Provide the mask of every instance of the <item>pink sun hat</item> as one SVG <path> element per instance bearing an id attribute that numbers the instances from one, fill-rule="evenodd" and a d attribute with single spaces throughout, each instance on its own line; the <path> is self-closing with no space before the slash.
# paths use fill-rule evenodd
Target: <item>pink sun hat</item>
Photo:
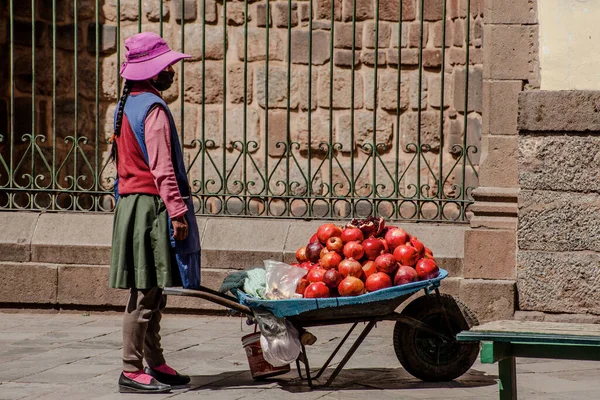
<path id="1" fill-rule="evenodd" d="M 144 32 L 132 36 L 125 41 L 126 53 L 126 60 L 122 65 L 120 71 L 120 75 L 124 78 L 129 80 L 140 81 L 149 79 L 155 76 L 167 67 L 185 58 L 189 58 L 192 56 L 171 50 L 165 40 L 155 33 L 149 32 Z"/>

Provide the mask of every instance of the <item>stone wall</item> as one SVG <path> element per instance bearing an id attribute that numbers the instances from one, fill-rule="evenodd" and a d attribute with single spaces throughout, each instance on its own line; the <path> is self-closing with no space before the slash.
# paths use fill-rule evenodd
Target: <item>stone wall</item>
<path id="1" fill-rule="evenodd" d="M 517 270 L 517 284 L 519 295 L 519 308 L 524 311 L 582 314 L 600 314 L 600 300 L 597 295 L 600 285 L 600 194 L 598 149 L 600 145 L 600 91 L 533 91 L 521 93 L 519 100 L 519 179 L 520 183 Z"/>
<path id="2" fill-rule="evenodd" d="M 225 162 L 229 178 L 228 190 L 234 194 L 240 188 L 234 181 L 247 179 L 257 182 L 257 193 L 266 174 L 271 174 L 271 191 L 279 192 L 278 180 L 287 176 L 301 183 L 292 190 L 295 195 L 308 193 L 302 182 L 310 161 L 313 195 L 326 194 L 337 182 L 348 188 L 347 170 L 354 162 L 357 196 L 369 194 L 371 182 L 376 178 L 382 197 L 393 196 L 393 171 L 398 164 L 401 178 L 399 193 L 410 195 L 418 173 L 425 195 L 437 193 L 441 163 L 446 195 L 453 196 L 465 175 L 466 186 L 477 187 L 482 123 L 483 5 L 473 0 L 468 14 L 465 0 L 447 0 L 445 60 L 442 56 L 442 0 L 423 0 L 423 78 L 419 88 L 420 0 L 402 0 L 401 20 L 398 0 L 361 0 L 357 2 L 355 46 L 354 111 L 352 107 L 352 1 L 336 1 L 332 18 L 330 0 L 313 0 L 311 84 L 312 94 L 309 100 L 309 0 L 291 1 L 290 95 L 287 99 L 288 58 L 287 1 L 270 1 L 268 99 L 265 88 L 265 68 L 266 2 L 248 2 L 247 56 L 245 52 L 245 3 L 205 0 L 205 11 L 200 0 L 184 0 L 185 51 L 193 55 L 172 89 L 164 94 L 181 128 L 181 107 L 185 109 L 184 138 L 191 179 L 215 179 L 214 185 L 207 185 L 205 191 L 218 190 L 221 180 L 217 172 Z M 107 159 L 106 137 L 111 136 L 113 107 L 119 95 L 117 48 L 124 55 L 123 39 L 137 32 L 140 21 L 142 30 L 160 32 L 159 1 L 144 0 L 140 11 L 136 0 L 122 0 L 119 22 L 115 0 L 99 1 L 99 81 L 96 88 L 95 1 L 78 1 L 77 19 L 71 2 L 59 0 L 57 4 L 56 106 L 52 102 L 52 3 L 37 1 L 35 16 L 36 39 L 35 96 L 36 134 L 45 135 L 45 142 L 39 141 L 35 175 L 43 175 L 42 184 L 49 182 L 50 172 L 43 161 L 59 170 L 57 182 L 75 174 L 87 189 L 98 171 L 100 188 L 110 188 L 111 165 L 103 169 Z M 30 158 L 24 152 L 30 141 L 20 141 L 21 135 L 31 131 L 32 74 L 31 53 L 31 3 L 15 1 L 15 115 L 15 160 L 24 159 L 15 176 L 31 173 Z M 182 48 L 182 0 L 164 0 L 162 29 L 165 39 L 176 49 Z M 78 111 L 77 135 L 88 138 L 78 146 L 92 167 L 81 161 L 75 168 L 73 145 L 67 138 L 75 134 L 75 107 Z M 296 160 L 287 170 L 286 162 L 278 163 L 286 152 L 277 143 L 287 141 L 289 115 L 289 138 L 300 145 L 292 152 Z M 427 147 L 422 157 L 421 171 L 417 171 L 415 151 L 419 108 L 421 112 L 421 143 Z M 369 154 L 374 124 L 381 157 L 374 168 Z M 324 153 L 321 142 L 329 143 L 329 134 L 337 145 L 333 162 L 323 162 Z M 240 157 L 244 108 L 249 145 L 247 157 Z M 468 106 L 465 117 L 466 54 L 465 41 L 469 37 Z M 465 130 L 471 151 L 464 172 L 461 152 Z M 208 141 L 204 165 L 195 139 Z M 375 49 L 376 2 L 379 6 L 379 49 Z M 2 54 L 8 53 L 7 28 L 1 32 Z M 0 107 L 9 112 L 6 82 Z M 444 101 L 441 97 L 441 66 L 445 62 Z M 248 60 L 246 93 L 244 89 L 244 60 Z M 205 23 L 205 53 L 202 61 L 203 19 Z M 307 143 L 309 107 L 312 141 Z M 350 137 L 352 116 L 354 112 L 354 144 Z M 377 90 L 373 87 L 377 58 Z M 5 144 L 1 157 L 10 158 Z M 121 43 L 117 43 L 117 24 L 120 28 Z M 74 42 L 77 21 L 77 58 Z M 98 114 L 95 101 L 96 89 L 99 97 Z M 53 112 L 56 116 L 56 132 L 52 124 Z M 52 147 L 57 148 L 56 159 L 52 159 Z M 448 214 L 455 217 L 458 210 L 453 208 Z M 6 3 L 0 13 L 8 15 Z M 205 83 L 204 104 L 201 81 Z M 465 32 L 468 18 L 471 32 Z M 443 128 L 443 149 L 439 137 Z M 307 150 L 313 151 L 309 162 Z"/>

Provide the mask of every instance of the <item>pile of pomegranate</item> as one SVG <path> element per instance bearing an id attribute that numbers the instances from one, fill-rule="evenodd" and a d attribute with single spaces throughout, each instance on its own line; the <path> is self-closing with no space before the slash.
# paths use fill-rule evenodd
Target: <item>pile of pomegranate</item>
<path id="1" fill-rule="evenodd" d="M 356 296 L 390 287 L 438 277 L 439 269 L 431 251 L 419 240 L 400 227 L 386 226 L 382 218 L 370 217 L 364 220 L 353 220 L 343 228 L 330 223 L 320 226 L 307 245 L 297 250 L 296 255 L 297 263 L 291 264 L 308 270 L 307 275 L 299 281 L 296 292 L 306 298 L 323 298 L 337 296 Z"/>

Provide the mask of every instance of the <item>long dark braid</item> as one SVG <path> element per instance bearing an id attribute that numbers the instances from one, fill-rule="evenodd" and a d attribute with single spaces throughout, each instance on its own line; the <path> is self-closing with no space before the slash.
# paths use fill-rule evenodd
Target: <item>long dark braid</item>
<path id="1" fill-rule="evenodd" d="M 118 104 L 118 109 L 114 132 L 111 138 L 112 145 L 110 157 L 112 161 L 116 161 L 118 154 L 116 139 L 120 135 L 125 104 L 133 86 L 134 81 L 126 80 L 124 84 L 122 95 Z"/>

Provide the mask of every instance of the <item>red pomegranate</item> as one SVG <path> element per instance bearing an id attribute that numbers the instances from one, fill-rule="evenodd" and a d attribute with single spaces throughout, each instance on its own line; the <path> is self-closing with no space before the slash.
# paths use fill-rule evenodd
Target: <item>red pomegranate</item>
<path id="1" fill-rule="evenodd" d="M 310 261 L 306 261 L 298 265 L 299 267 L 308 270 L 306 271 L 310 271 L 313 267 L 313 263 L 310 262 Z"/>
<path id="2" fill-rule="evenodd" d="M 418 275 L 414 268 L 407 266 L 401 265 L 398 269 L 394 277 L 394 285 L 400 285 L 418 281 L 419 279 Z"/>
<path id="3" fill-rule="evenodd" d="M 306 277 L 308 281 L 313 283 L 322 281 L 325 274 L 327 270 L 319 267 L 316 267 L 311 269 L 308 273 Z"/>
<path id="4" fill-rule="evenodd" d="M 401 265 L 414 266 L 416 263 L 419 257 L 417 250 L 413 246 L 407 245 L 401 245 L 395 249 L 393 254 L 395 258 Z"/>
<path id="5" fill-rule="evenodd" d="M 338 291 L 341 296 L 357 296 L 365 293 L 365 287 L 363 282 L 358 278 L 352 276 L 348 276 L 342 280 L 338 287 Z"/>
<path id="6" fill-rule="evenodd" d="M 388 245 L 386 240 L 382 238 L 379 238 L 383 246 L 383 248 L 382 252 L 386 253 L 390 252 L 389 249 L 389 245 Z"/>
<path id="7" fill-rule="evenodd" d="M 319 259 L 320 258 L 321 260 L 324 256 L 325 255 L 329 253 L 329 250 L 325 247 L 323 247 L 320 253 Z"/>
<path id="8" fill-rule="evenodd" d="M 361 230 L 355 227 L 346 227 L 342 232 L 341 238 L 344 243 L 346 243 L 354 241 L 359 241 L 361 242 L 365 239 Z"/>
<path id="9" fill-rule="evenodd" d="M 426 280 L 436 278 L 439 274 L 439 268 L 433 259 L 425 259 L 425 258 L 418 261 L 415 269 L 418 276 L 421 280 Z"/>
<path id="10" fill-rule="evenodd" d="M 345 277 L 352 276 L 359 278 L 362 274 L 362 268 L 361 263 L 353 259 L 346 259 L 341 261 L 338 267 L 339 272 Z"/>
<path id="11" fill-rule="evenodd" d="M 339 271 L 335 269 L 328 269 L 323 278 L 323 282 L 331 289 L 337 289 L 338 286 L 343 279 L 343 277 Z"/>
<path id="12" fill-rule="evenodd" d="M 306 255 L 309 261 L 316 263 L 320 259 L 320 255 L 321 251 L 324 247 L 317 241 L 318 242 L 313 242 L 309 243 L 306 247 Z"/>
<path id="13" fill-rule="evenodd" d="M 329 297 L 330 293 L 329 289 L 324 282 L 316 282 L 310 284 L 306 289 L 304 293 L 304 298 L 325 298 Z"/>
<path id="14" fill-rule="evenodd" d="M 396 269 L 398 264 L 395 258 L 392 254 L 386 253 L 377 257 L 374 262 L 376 268 L 378 272 L 382 272 L 388 274 L 393 273 Z"/>
<path id="15" fill-rule="evenodd" d="M 419 255 L 419 257 L 422 257 L 424 253 L 424 246 L 422 242 L 415 237 L 414 236 L 410 238 L 410 243 L 417 251 Z"/>
<path id="16" fill-rule="evenodd" d="M 362 242 L 362 246 L 365 254 L 369 260 L 374 260 L 380 255 L 384 248 L 380 240 L 374 237 L 371 237 L 366 239 Z"/>
<path id="17" fill-rule="evenodd" d="M 309 243 L 318 242 L 318 238 L 316 232 L 311 238 L 309 241 Z"/>
<path id="18" fill-rule="evenodd" d="M 303 278 L 301 278 L 298 283 L 297 285 L 296 292 L 298 294 L 304 295 L 306 289 L 310 284 L 310 283 L 307 279 Z"/>
<path id="19" fill-rule="evenodd" d="M 363 275 L 367 278 L 371 275 L 377 272 L 377 269 L 374 261 L 369 260 L 362 265 Z"/>
<path id="20" fill-rule="evenodd" d="M 433 253 L 432 252 L 430 248 L 425 247 L 424 249 L 424 253 L 423 257 L 425 258 L 434 259 Z"/>
<path id="21" fill-rule="evenodd" d="M 386 236 L 385 234 L 385 239 L 389 247 L 392 252 L 394 251 L 397 246 L 404 245 L 409 239 L 409 235 L 404 229 L 400 228 L 395 228 L 387 231 Z"/>
<path id="22" fill-rule="evenodd" d="M 346 258 L 352 258 L 356 260 L 358 260 L 362 258 L 364 254 L 364 249 L 362 245 L 358 242 L 349 242 L 347 243 L 346 243 L 343 249 L 343 253 Z"/>
<path id="23" fill-rule="evenodd" d="M 336 236 L 329 238 L 327 241 L 326 246 L 329 251 L 334 251 L 340 253 L 342 252 L 344 244 L 341 238 L 339 237 L 334 237 Z"/>
<path id="24" fill-rule="evenodd" d="M 387 288 L 392 286 L 392 281 L 389 275 L 385 273 L 381 272 L 377 272 L 368 277 L 365 283 L 365 287 L 369 292 L 373 292 L 382 289 Z"/>
<path id="25" fill-rule="evenodd" d="M 372 236 L 378 237 L 385 228 L 385 222 L 383 218 L 370 216 L 363 220 L 353 219 L 346 227 L 354 227 L 359 228 L 362 232 L 365 238 Z"/>
<path id="26" fill-rule="evenodd" d="M 295 254 L 297 261 L 301 263 L 306 261 L 308 260 L 306 254 L 306 246 L 303 246 L 297 250 L 296 254 Z"/>
<path id="27" fill-rule="evenodd" d="M 329 252 L 322 257 L 321 262 L 321 266 L 325 269 L 337 268 L 337 267 L 342 260 L 342 258 L 338 253 L 334 252 Z"/>
<path id="28" fill-rule="evenodd" d="M 320 242 L 324 245 L 326 244 L 328 239 L 332 237 L 340 237 L 342 234 L 342 230 L 334 224 L 330 223 L 322 225 L 318 228 L 317 233 L 317 237 Z"/>

